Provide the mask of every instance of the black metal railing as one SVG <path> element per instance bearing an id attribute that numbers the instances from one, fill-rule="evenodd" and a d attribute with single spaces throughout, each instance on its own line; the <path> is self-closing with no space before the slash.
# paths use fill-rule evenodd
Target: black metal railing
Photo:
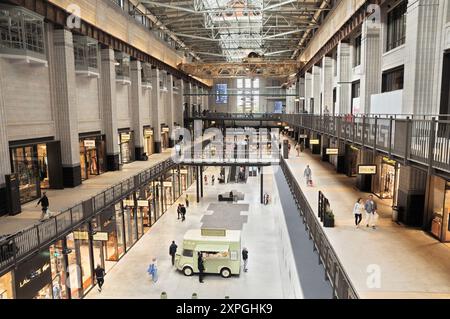
<path id="1" fill-rule="evenodd" d="M 319 221 L 316 217 L 313 210 L 301 189 L 295 177 L 289 168 L 285 160 L 281 158 L 280 165 L 293 196 L 304 224 L 305 228 L 314 244 L 314 250 L 318 252 L 319 256 L 319 263 L 323 264 L 325 271 L 325 279 L 329 280 L 333 290 L 333 297 L 340 299 L 360 299 L 343 267 L 337 255 L 329 241 Z"/>

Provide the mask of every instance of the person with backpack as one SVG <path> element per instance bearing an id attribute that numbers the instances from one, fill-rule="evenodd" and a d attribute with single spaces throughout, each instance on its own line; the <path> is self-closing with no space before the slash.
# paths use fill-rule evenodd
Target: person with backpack
<path id="1" fill-rule="evenodd" d="M 43 192 L 43 195 L 39 200 L 36 205 L 36 208 L 40 203 L 42 208 L 41 220 L 45 218 L 49 205 L 49 201 L 47 195 L 46 197 L 46 192 Z"/>
<path id="2" fill-rule="evenodd" d="M 305 176 L 307 186 L 312 186 L 312 171 L 309 165 L 308 164 L 304 172 L 304 178 Z"/>
<path id="3" fill-rule="evenodd" d="M 98 291 L 100 292 L 102 291 L 102 287 L 104 283 L 105 269 L 100 266 L 100 264 L 97 264 L 97 266 L 95 270 L 94 271 L 95 275 L 98 285 Z"/>
<path id="4" fill-rule="evenodd" d="M 180 209 L 182 218 L 182 222 L 186 221 L 185 220 L 185 216 L 187 211 L 186 212 L 186 208 L 185 206 L 181 204 L 181 208 Z"/>
<path id="5" fill-rule="evenodd" d="M 172 241 L 172 243 L 169 248 L 169 254 L 171 257 L 172 264 L 174 267 L 175 260 L 175 256 L 177 251 L 177 247 L 178 247 L 175 243 L 175 241 Z"/>
<path id="6" fill-rule="evenodd" d="M 372 226 L 373 227 L 371 228 L 376 229 L 375 222 L 375 220 L 377 212 L 377 205 L 375 201 L 373 199 L 373 195 L 369 195 L 369 197 L 364 206 L 366 213 L 366 218 L 367 222 L 366 227 L 370 227 L 371 224 Z"/>
<path id="7" fill-rule="evenodd" d="M 182 217 L 181 208 L 182 204 L 179 204 L 177 208 L 177 212 L 178 218 L 177 218 L 179 221 L 180 217 L 181 215 Z"/>

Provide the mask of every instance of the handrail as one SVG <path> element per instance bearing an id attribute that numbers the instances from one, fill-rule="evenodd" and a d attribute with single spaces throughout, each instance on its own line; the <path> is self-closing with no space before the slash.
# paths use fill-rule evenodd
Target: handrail
<path id="1" fill-rule="evenodd" d="M 299 185 L 296 179 L 287 164 L 284 158 L 281 158 L 280 164 L 301 216 L 305 225 L 305 229 L 309 234 L 309 238 L 313 240 L 314 244 L 314 250 L 317 250 L 319 255 L 319 263 L 322 263 L 325 269 L 325 279 L 329 280 L 333 290 L 333 297 L 339 299 L 359 299 L 359 296 L 337 255 L 319 221 L 315 216 L 314 212 Z"/>

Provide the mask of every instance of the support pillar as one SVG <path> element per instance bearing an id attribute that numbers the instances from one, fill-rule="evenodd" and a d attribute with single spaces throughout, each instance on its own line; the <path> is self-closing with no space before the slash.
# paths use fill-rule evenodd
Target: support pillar
<path id="1" fill-rule="evenodd" d="M 162 106 L 160 94 L 161 94 L 160 89 L 161 88 L 160 81 L 160 70 L 157 68 L 152 71 L 152 124 L 154 132 L 154 149 L 155 153 L 161 153 L 162 149 L 161 140 L 161 122 L 160 118 L 162 114 L 160 114 L 162 111 Z"/>
<path id="2" fill-rule="evenodd" d="M 167 124 L 168 124 L 170 132 L 169 141 L 169 146 L 170 148 L 174 147 L 175 143 L 175 142 L 172 138 L 172 134 L 174 133 L 175 125 L 174 126 L 175 118 L 175 108 L 174 87 L 174 79 L 173 75 L 169 74 L 168 75 L 169 82 L 168 87 L 168 105 L 166 115 Z"/>
<path id="3" fill-rule="evenodd" d="M 263 170 L 264 166 L 261 166 L 260 171 L 260 192 L 261 204 L 264 204 L 264 184 L 263 182 L 264 178 L 263 180 L 264 175 L 263 174 Z"/>
<path id="4" fill-rule="evenodd" d="M 305 75 L 305 111 L 309 113 L 310 114 L 312 114 L 312 112 L 311 105 L 312 107 L 311 99 L 313 98 L 312 89 L 312 75 L 310 72 L 306 72 Z"/>
<path id="5" fill-rule="evenodd" d="M 114 51 L 108 47 L 101 50 L 101 90 L 103 105 L 103 121 L 106 138 L 107 166 L 107 171 L 115 171 L 119 170 L 119 147 L 117 119 L 116 83 Z"/>
<path id="6" fill-rule="evenodd" d="M 333 109 L 333 58 L 326 56 L 322 58 L 321 81 L 321 87 L 322 97 L 321 114 L 325 114 L 325 110 L 328 110 L 328 113 L 332 113 Z"/>
<path id="7" fill-rule="evenodd" d="M 311 108 L 311 114 L 319 115 L 322 112 L 321 107 L 321 102 L 320 93 L 321 85 L 320 81 L 321 67 L 316 65 L 314 65 L 312 69 L 312 96 L 313 100 Z"/>
<path id="8" fill-rule="evenodd" d="M 351 114 L 351 56 L 350 52 L 351 47 L 348 43 L 340 42 L 337 49 L 337 80 L 338 84 L 337 91 L 337 101 L 336 110 L 334 110 L 335 114 Z"/>
<path id="9" fill-rule="evenodd" d="M 144 118 L 144 109 L 142 97 L 142 79 L 141 70 L 142 66 L 140 61 L 135 60 L 131 62 L 131 94 L 132 116 L 132 128 L 134 132 L 135 156 L 135 160 L 143 160 L 144 146 L 144 134 L 143 130 L 144 124 L 143 120 Z"/>
<path id="10" fill-rule="evenodd" d="M 197 203 L 201 202 L 200 201 L 200 190 L 199 181 L 200 177 L 199 166 L 195 166 L 196 174 L 196 191 Z"/>
<path id="11" fill-rule="evenodd" d="M 201 192 L 200 194 L 203 199 L 204 194 L 203 189 L 204 191 L 203 176 L 203 166 L 200 166 L 200 178 Z"/>

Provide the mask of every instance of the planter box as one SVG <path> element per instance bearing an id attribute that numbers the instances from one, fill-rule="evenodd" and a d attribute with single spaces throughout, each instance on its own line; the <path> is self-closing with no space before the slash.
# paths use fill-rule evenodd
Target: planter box
<path id="1" fill-rule="evenodd" d="M 333 228 L 335 226 L 334 219 L 335 218 L 329 218 L 326 214 L 324 217 L 323 224 L 324 222 L 324 227 L 329 228 Z"/>

